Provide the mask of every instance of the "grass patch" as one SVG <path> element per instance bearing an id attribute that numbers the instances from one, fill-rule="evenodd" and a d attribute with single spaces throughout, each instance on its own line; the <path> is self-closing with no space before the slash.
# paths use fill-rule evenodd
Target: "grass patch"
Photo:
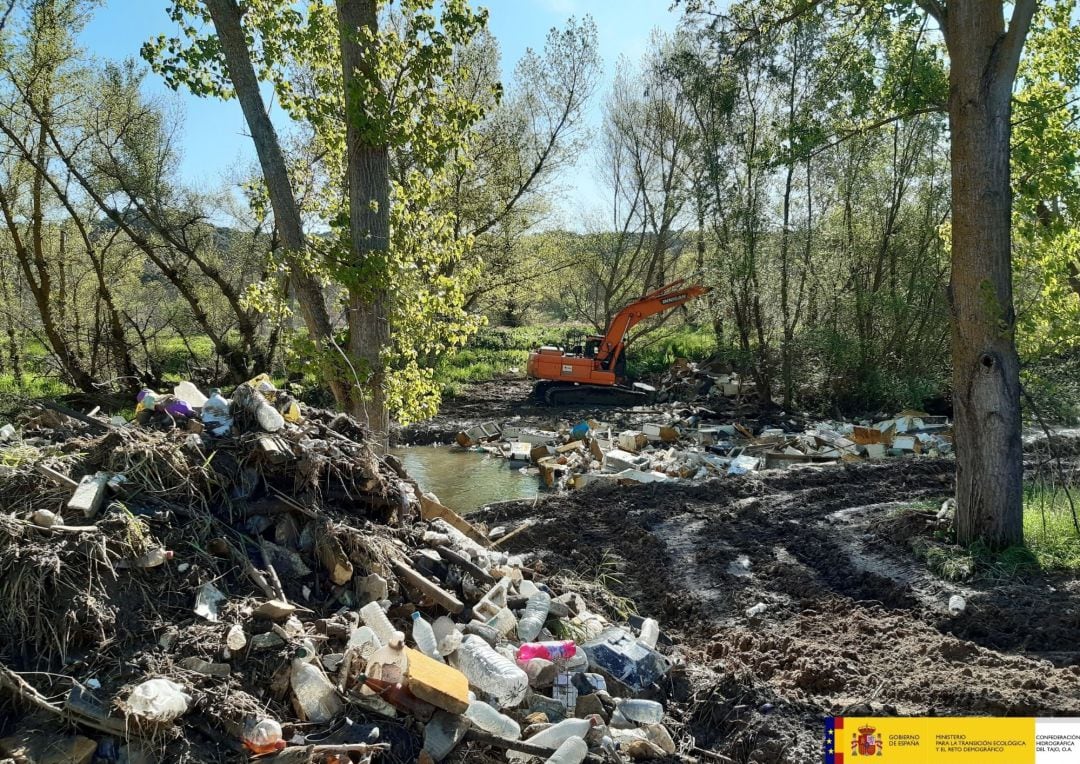
<path id="1" fill-rule="evenodd" d="M 436 378 L 440 383 L 444 397 L 454 397 L 462 393 L 467 385 L 490 380 L 503 376 L 524 376 L 529 353 L 542 345 L 568 346 L 574 341 L 574 337 L 587 333 L 586 327 L 577 326 L 561 326 L 557 327 L 484 328 L 463 348 L 441 360 L 436 368 Z"/>
<path id="2" fill-rule="evenodd" d="M 639 343 L 630 347 L 627 356 L 627 372 L 630 377 L 637 378 L 651 374 L 661 373 L 669 368 L 676 358 L 685 358 L 694 362 L 703 362 L 717 354 L 716 334 L 710 329 L 685 326 L 670 331 L 658 330 L 657 334 L 647 336 Z"/>
<path id="3" fill-rule="evenodd" d="M 1043 571 L 1080 572 L 1080 537 L 1074 525 L 1068 494 L 1063 487 L 1027 482 L 1024 487 L 1024 545 L 994 552 L 979 542 L 965 548 L 955 544 L 953 529 L 938 529 L 931 534 L 914 537 L 911 544 L 916 556 L 924 560 L 929 569 L 946 580 L 961 581 L 976 578 L 994 580 L 1007 579 Z M 931 508 L 911 506 L 901 512 L 926 515 Z M 1080 506 L 1080 491 L 1073 489 L 1073 500 Z"/>
<path id="4" fill-rule="evenodd" d="M 1070 491 L 1074 502 L 1080 511 L 1080 490 L 1071 487 L 1068 492 L 1062 486 L 1051 486 L 1041 483 L 1030 483 L 1025 485 L 1024 496 L 1024 532 L 1026 545 L 1036 557 L 1040 566 L 1045 569 L 1080 571 L 1080 536 L 1075 529 L 1069 498 Z"/>
<path id="5" fill-rule="evenodd" d="M 13 374 L 0 374 L 0 396 L 19 396 L 29 398 L 53 397 L 63 395 L 73 391 L 70 387 L 55 378 L 26 373 L 22 374 L 21 382 L 16 380 Z"/>

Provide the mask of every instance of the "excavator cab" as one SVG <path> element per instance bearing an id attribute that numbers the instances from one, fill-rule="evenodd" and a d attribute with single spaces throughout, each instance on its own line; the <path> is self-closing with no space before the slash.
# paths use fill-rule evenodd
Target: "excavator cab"
<path id="1" fill-rule="evenodd" d="M 568 353 L 557 347 L 545 346 L 530 354 L 527 365 L 527 376 L 539 380 L 534 388 L 534 397 L 551 405 L 582 404 L 633 405 L 647 397 L 640 391 L 626 387 L 626 365 L 625 340 L 630 329 L 647 317 L 676 308 L 688 301 L 708 292 L 708 288 L 696 285 L 682 287 L 682 280 L 678 280 L 647 294 L 623 307 L 612 320 L 605 335 L 588 335 Z"/>

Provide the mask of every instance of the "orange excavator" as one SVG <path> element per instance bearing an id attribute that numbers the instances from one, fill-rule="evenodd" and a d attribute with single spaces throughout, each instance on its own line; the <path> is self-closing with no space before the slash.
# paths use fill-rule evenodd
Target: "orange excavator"
<path id="1" fill-rule="evenodd" d="M 680 279 L 658 289 L 623 307 L 613 318 L 604 335 L 589 335 L 583 345 L 567 353 L 561 347 L 545 346 L 529 354 L 527 366 L 528 377 L 539 380 L 534 387 L 534 397 L 551 405 L 634 405 L 645 401 L 647 392 L 627 386 L 626 375 L 625 339 L 630 329 L 646 318 L 678 307 L 708 292 L 709 288 L 698 285 L 683 286 L 684 280 Z"/>

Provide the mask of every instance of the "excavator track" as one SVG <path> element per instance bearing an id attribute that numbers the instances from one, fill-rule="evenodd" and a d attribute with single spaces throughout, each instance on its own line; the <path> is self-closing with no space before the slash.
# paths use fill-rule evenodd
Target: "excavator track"
<path id="1" fill-rule="evenodd" d="M 623 387 L 611 387 L 595 385 L 550 382 L 541 382 L 534 387 L 534 398 L 552 406 L 632 406 L 646 403 L 648 399 L 647 393 Z"/>

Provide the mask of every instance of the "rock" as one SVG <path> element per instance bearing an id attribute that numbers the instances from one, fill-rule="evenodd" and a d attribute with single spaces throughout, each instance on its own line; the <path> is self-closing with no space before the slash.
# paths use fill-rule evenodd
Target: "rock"
<path id="1" fill-rule="evenodd" d="M 353 577 L 353 566 L 340 541 L 334 536 L 328 533 L 318 535 L 316 549 L 318 558 L 334 584 L 344 585 Z"/>
<path id="2" fill-rule="evenodd" d="M 282 621 L 287 619 L 295 613 L 296 608 L 289 603 L 281 600 L 273 599 L 261 603 L 254 611 L 254 615 L 259 618 L 268 619 L 274 621 Z"/>
<path id="3" fill-rule="evenodd" d="M 631 759 L 636 761 L 660 759 L 665 757 L 665 752 L 657 745 L 647 740 L 634 740 L 625 746 L 625 752 Z"/>
<path id="4" fill-rule="evenodd" d="M 251 649 L 257 651 L 277 648 L 285 644 L 285 640 L 273 632 L 268 632 L 252 636 L 249 642 Z"/>
<path id="5" fill-rule="evenodd" d="M 537 725 L 546 724 L 550 721 L 547 715 L 542 711 L 536 711 L 525 716 L 526 728 Z"/>
<path id="6" fill-rule="evenodd" d="M 604 706 L 596 693 L 585 695 L 578 695 L 576 702 L 574 716 L 581 718 L 594 714 L 601 716 L 605 722 L 609 720 L 605 712 Z"/>
<path id="7" fill-rule="evenodd" d="M 31 516 L 31 520 L 35 525 L 48 528 L 54 525 L 57 521 L 57 517 L 55 513 L 46 509 L 38 509 L 33 512 Z"/>
<path id="8" fill-rule="evenodd" d="M 542 723 L 533 723 L 526 727 L 522 733 L 522 738 L 527 740 L 542 731 L 554 725 L 546 721 Z"/>

